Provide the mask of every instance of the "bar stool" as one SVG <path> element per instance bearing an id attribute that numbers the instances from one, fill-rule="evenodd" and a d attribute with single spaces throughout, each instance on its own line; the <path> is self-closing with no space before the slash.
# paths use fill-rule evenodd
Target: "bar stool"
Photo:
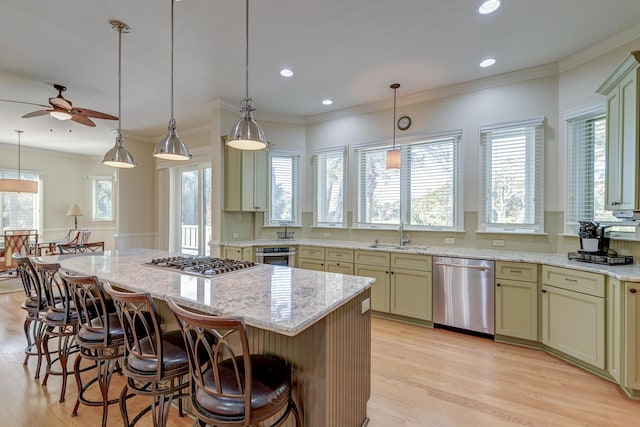
<path id="1" fill-rule="evenodd" d="M 17 266 L 18 274 L 22 281 L 26 297 L 24 302 L 20 307 L 26 311 L 26 314 L 23 328 L 27 341 L 27 345 L 25 348 L 25 358 L 22 365 L 27 365 L 29 357 L 33 356 L 37 356 L 37 364 L 34 378 L 39 378 L 43 355 L 42 348 L 42 340 L 44 329 L 44 324 L 42 320 L 44 314 L 48 308 L 48 303 L 39 278 L 29 257 L 14 253 L 13 258 Z"/>
<path id="2" fill-rule="evenodd" d="M 218 317 L 193 313 L 178 306 L 173 301 L 169 301 L 168 306 L 174 313 L 180 325 L 187 348 L 190 364 L 192 405 L 200 426 L 210 425 L 235 427 L 252 426 L 273 417 L 279 416 L 272 426 L 279 426 L 285 422 L 291 412 L 295 415 L 296 426 L 302 424 L 297 407 L 292 397 L 292 372 L 287 362 L 279 357 L 270 355 L 250 355 L 245 323 L 242 319 Z M 216 339 L 211 339 L 207 334 L 212 334 Z"/>
<path id="3" fill-rule="evenodd" d="M 109 305 L 101 282 L 94 276 L 73 276 L 62 270 L 59 274 L 68 289 L 78 313 L 78 329 L 76 340 L 80 350 L 74 362 L 74 374 L 78 389 L 78 396 L 71 415 L 76 416 L 80 403 L 90 406 L 102 406 L 103 410 L 102 421 L 102 427 L 107 427 L 108 405 L 117 403 L 119 399 L 109 399 L 109 388 L 113 372 L 120 371 L 118 360 L 122 355 L 122 348 L 124 344 L 124 333 L 117 314 L 109 310 Z M 83 358 L 95 362 L 96 376 L 85 383 L 82 381 L 80 365 Z M 87 396 L 88 390 L 97 383 L 103 400 L 90 400 Z"/>
<path id="4" fill-rule="evenodd" d="M 120 394 L 120 408 L 126 426 L 134 426 L 147 412 L 152 411 L 153 426 L 166 426 L 173 398 L 178 398 L 180 416 L 183 416 L 181 398 L 189 395 L 181 392 L 189 386 L 189 382 L 183 382 L 183 378 L 189 374 L 189 363 L 181 330 L 163 331 L 161 327 L 161 320 L 151 296 L 147 293 L 122 292 L 114 290 L 110 283 L 104 283 L 104 289 L 113 298 L 125 335 L 125 353 L 122 371 L 128 382 Z M 151 397 L 151 404 L 139 412 L 130 424 L 127 412 L 126 403 L 127 389 L 134 394 Z"/>
<path id="5" fill-rule="evenodd" d="M 59 263 L 47 263 L 33 258 L 32 263 L 38 274 L 48 300 L 57 302 L 50 305 L 48 311 L 43 315 L 44 331 L 42 342 L 42 349 L 47 361 L 46 372 L 41 385 L 46 386 L 50 375 L 57 375 L 62 376 L 62 385 L 59 402 L 64 402 L 67 384 L 67 376 L 73 374 L 73 367 L 68 366 L 69 355 L 80 351 L 75 342 L 75 338 L 78 328 L 78 314 L 71 300 L 68 290 L 58 274 L 60 267 Z M 49 342 L 51 338 L 57 339 L 57 349 L 52 353 L 49 348 Z M 57 357 L 52 357 L 53 353 Z"/>

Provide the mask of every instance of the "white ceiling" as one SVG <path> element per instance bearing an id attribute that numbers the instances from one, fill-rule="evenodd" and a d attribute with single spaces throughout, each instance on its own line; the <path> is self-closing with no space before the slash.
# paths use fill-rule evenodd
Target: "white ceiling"
<path id="1" fill-rule="evenodd" d="M 393 98 L 389 84 L 399 82 L 398 98 L 445 86 L 555 62 L 637 24 L 640 17 L 640 0 L 506 0 L 495 14 L 483 16 L 476 12 L 481 0 L 252 0 L 250 4 L 250 58 L 249 93 L 256 103 L 256 118 L 267 114 L 301 118 Z M 170 0 L 17 0 L 3 2 L 0 18 L 0 98 L 42 104 L 57 94 L 51 84 L 63 84 L 69 89 L 63 95 L 76 106 L 118 115 L 118 34 L 108 23 L 115 18 L 128 24 L 132 31 L 122 39 L 122 133 L 153 141 L 164 135 L 170 114 Z M 206 126 L 212 101 L 219 98 L 225 103 L 237 107 L 245 92 L 244 55 L 245 51 L 244 0 L 183 0 L 175 4 L 175 115 L 179 131 Z M 46 116 L 24 119 L 20 116 L 42 107 L 0 101 L 0 142 L 17 143 L 16 129 L 23 129 L 22 145 L 100 156 L 113 144 L 117 121 L 96 120 L 96 128 L 55 120 Z M 485 70 L 477 66 L 487 56 L 496 56 L 497 64 Z M 295 71 L 294 77 L 285 80 L 278 73 L 283 66 Z M 330 107 L 320 104 L 325 97 L 335 100 Z"/>

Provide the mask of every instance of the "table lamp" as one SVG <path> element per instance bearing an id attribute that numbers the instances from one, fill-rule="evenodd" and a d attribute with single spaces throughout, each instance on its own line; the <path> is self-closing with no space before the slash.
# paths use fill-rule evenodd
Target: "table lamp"
<path id="1" fill-rule="evenodd" d="M 66 214 L 66 216 L 74 216 L 74 224 L 76 230 L 77 228 L 77 217 L 79 216 L 83 216 L 84 214 L 78 204 L 73 204 L 68 210 Z"/>

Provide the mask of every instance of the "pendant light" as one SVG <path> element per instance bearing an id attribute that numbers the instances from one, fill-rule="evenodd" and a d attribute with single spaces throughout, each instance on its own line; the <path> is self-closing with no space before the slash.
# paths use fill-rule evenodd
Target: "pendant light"
<path id="1" fill-rule="evenodd" d="M 390 86 L 394 91 L 393 120 L 393 146 L 392 150 L 387 151 L 386 168 L 389 169 L 400 169 L 401 163 L 401 154 L 400 150 L 396 149 L 395 145 L 396 133 L 396 92 L 400 85 L 399 83 L 395 83 L 390 85 Z"/>
<path id="2" fill-rule="evenodd" d="M 156 145 L 153 154 L 154 157 L 167 160 L 188 160 L 192 158 L 186 146 L 176 133 L 176 123 L 174 117 L 174 80 L 173 76 L 174 72 L 174 16 L 174 0 L 169 0 L 171 3 L 171 85 L 171 117 L 169 122 L 167 135 Z"/>
<path id="3" fill-rule="evenodd" d="M 136 166 L 133 156 L 125 149 L 121 131 L 121 50 L 122 33 L 126 34 L 130 32 L 130 28 L 127 24 L 113 19 L 110 24 L 114 30 L 118 31 L 119 35 L 118 52 L 118 131 L 116 139 L 115 146 L 106 153 L 102 162 L 104 165 L 119 168 L 132 168 Z"/>
<path id="4" fill-rule="evenodd" d="M 246 62 L 245 73 L 245 89 L 246 87 L 245 97 L 241 102 L 241 118 L 231 130 L 226 143 L 230 147 L 242 150 L 259 150 L 267 147 L 268 143 L 263 131 L 253 118 L 251 113 L 255 110 L 253 101 L 249 96 L 249 91 L 248 86 L 249 76 L 249 0 L 246 0 L 246 45 L 245 58 Z"/>
<path id="5" fill-rule="evenodd" d="M 21 179 L 20 160 L 20 142 L 22 130 L 15 130 L 18 135 L 18 170 L 17 179 L 0 179 L 0 192 L 23 193 L 38 193 L 38 182 L 33 180 L 27 180 Z"/>

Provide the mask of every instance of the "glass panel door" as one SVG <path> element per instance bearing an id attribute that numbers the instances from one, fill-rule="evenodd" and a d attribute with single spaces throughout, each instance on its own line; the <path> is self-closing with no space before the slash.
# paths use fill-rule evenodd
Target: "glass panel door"
<path id="1" fill-rule="evenodd" d="M 211 238 L 211 166 L 201 164 L 175 168 L 176 191 L 173 198 L 175 209 L 171 210 L 175 214 L 173 219 L 177 236 L 173 241 L 171 250 L 190 255 L 210 255 L 210 248 L 208 244 Z"/>

